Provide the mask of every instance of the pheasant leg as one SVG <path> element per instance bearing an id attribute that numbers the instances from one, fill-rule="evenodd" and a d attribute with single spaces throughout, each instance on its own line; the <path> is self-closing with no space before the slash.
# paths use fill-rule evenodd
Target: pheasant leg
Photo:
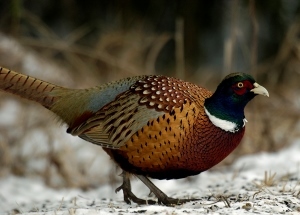
<path id="1" fill-rule="evenodd" d="M 122 185 L 118 187 L 115 191 L 116 193 L 120 191 L 121 190 L 123 190 L 124 201 L 128 204 L 131 204 L 131 200 L 132 201 L 138 204 L 155 204 L 156 202 L 152 200 L 147 200 L 141 199 L 137 197 L 132 193 L 131 189 L 131 185 L 129 175 L 127 172 L 123 171 L 121 175 L 122 175 L 123 181 Z"/>
<path id="2" fill-rule="evenodd" d="M 160 204 L 169 205 L 179 205 L 187 202 L 199 200 L 197 199 L 177 199 L 169 197 L 164 193 L 150 181 L 147 177 L 140 175 L 135 175 L 151 190 L 149 191 L 153 192 L 158 199 L 158 203 Z"/>

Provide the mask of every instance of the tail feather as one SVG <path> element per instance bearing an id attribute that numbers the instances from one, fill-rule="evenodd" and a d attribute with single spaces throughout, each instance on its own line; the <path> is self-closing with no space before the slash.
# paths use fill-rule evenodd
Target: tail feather
<path id="1" fill-rule="evenodd" d="M 39 103 L 48 109 L 52 106 L 56 99 L 55 95 L 51 95 L 51 91 L 58 88 L 63 88 L 58 86 L 38 79 L 25 75 L 18 73 L 2 67 L 0 67 L 0 90 L 12 93 L 22 97 L 23 98 L 35 101 Z"/>

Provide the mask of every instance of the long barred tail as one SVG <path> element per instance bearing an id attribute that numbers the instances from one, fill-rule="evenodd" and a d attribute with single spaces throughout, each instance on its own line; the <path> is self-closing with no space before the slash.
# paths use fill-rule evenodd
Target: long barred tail
<path id="1" fill-rule="evenodd" d="M 35 101 L 39 103 L 45 107 L 49 109 L 55 101 L 56 99 L 52 94 L 51 96 L 51 91 L 58 88 L 63 88 L 58 86 L 38 79 L 25 75 L 18 73 L 2 67 L 0 67 L 0 90 L 1 90 L 15 94 L 27 99 Z"/>

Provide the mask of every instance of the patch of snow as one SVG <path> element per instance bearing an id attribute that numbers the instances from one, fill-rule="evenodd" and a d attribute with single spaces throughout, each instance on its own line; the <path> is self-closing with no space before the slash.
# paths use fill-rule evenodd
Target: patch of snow
<path id="1" fill-rule="evenodd" d="M 7 126 L 13 124 L 18 120 L 19 113 L 21 112 L 21 107 L 19 104 L 19 102 L 12 99 L 11 100 L 7 100 L 7 101 L 0 104 L 0 126 Z"/>

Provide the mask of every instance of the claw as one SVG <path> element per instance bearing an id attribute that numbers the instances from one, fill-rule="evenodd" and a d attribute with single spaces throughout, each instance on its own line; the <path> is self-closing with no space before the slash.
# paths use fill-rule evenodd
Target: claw
<path id="1" fill-rule="evenodd" d="M 122 185 L 115 189 L 115 193 L 117 193 L 121 190 L 124 188 L 122 188 L 123 184 Z"/>
<path id="2" fill-rule="evenodd" d="M 131 204 L 131 201 L 140 205 L 145 204 L 156 204 L 156 201 L 150 200 L 144 200 L 137 197 L 132 193 L 131 188 L 130 180 L 128 175 L 124 170 L 121 175 L 122 175 L 123 179 L 123 181 L 122 185 L 117 188 L 116 189 L 115 191 L 116 193 L 120 191 L 121 190 L 123 190 L 124 201 L 128 204 Z"/>

